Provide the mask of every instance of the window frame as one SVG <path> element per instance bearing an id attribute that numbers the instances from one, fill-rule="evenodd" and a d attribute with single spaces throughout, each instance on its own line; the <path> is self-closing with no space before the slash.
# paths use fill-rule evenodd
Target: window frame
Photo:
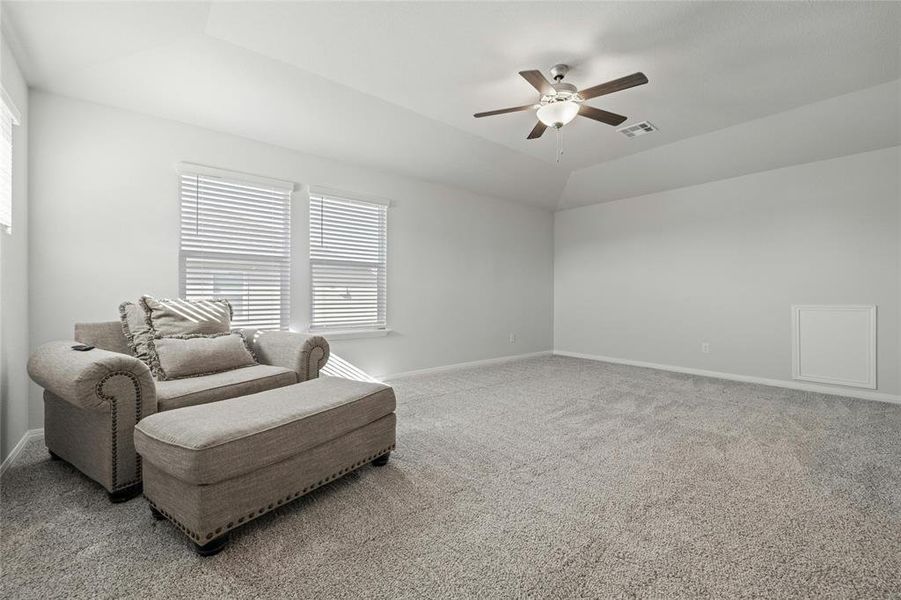
<path id="1" fill-rule="evenodd" d="M 279 315 L 277 328 L 259 323 L 241 323 L 240 310 L 241 302 L 230 297 L 228 293 L 214 294 L 213 297 L 231 299 L 236 315 L 232 322 L 239 321 L 237 327 L 266 330 L 289 330 L 291 319 L 291 299 L 294 260 L 293 245 L 294 192 L 297 186 L 292 182 L 268 178 L 241 172 L 215 168 L 191 163 L 181 163 L 176 167 L 179 228 L 178 245 L 178 294 L 183 298 L 205 296 L 201 294 L 188 294 L 188 260 L 195 259 L 239 263 L 243 262 L 251 264 L 257 260 L 259 265 L 272 264 L 274 270 L 280 270 L 278 297 Z M 184 222 L 187 202 L 182 183 L 186 177 L 198 177 L 211 182 L 217 181 L 234 186 L 246 186 L 264 188 L 284 195 L 284 213 L 278 217 L 286 224 L 283 236 L 284 252 L 281 257 L 251 252 L 223 252 L 185 247 Z M 253 269 L 238 270 L 246 275 Z"/>
<path id="2" fill-rule="evenodd" d="M 320 335 L 328 335 L 330 339 L 348 339 L 382 337 L 391 332 L 388 320 L 388 258 L 389 230 L 388 225 L 390 208 L 393 204 L 391 200 L 378 197 L 345 192 L 328 188 L 314 186 L 309 189 L 308 198 L 308 209 L 307 230 L 309 242 L 307 252 L 309 271 L 309 297 L 310 301 L 308 333 Z M 353 262 L 336 259 L 314 258 L 313 241 L 313 203 L 320 198 L 324 200 L 332 200 L 354 204 L 377 206 L 383 210 L 379 244 L 382 250 L 380 265 L 381 271 L 381 296 L 376 303 L 382 307 L 383 319 L 364 324 L 334 323 L 317 324 L 314 318 L 316 314 L 316 303 L 315 268 L 316 264 L 348 265 Z"/>
<path id="3" fill-rule="evenodd" d="M 9 121 L 9 141 L 8 145 L 9 157 L 8 165 L 1 165 L 9 169 L 8 181 L 2 182 L 4 189 L 0 189 L 0 202 L 8 203 L 8 223 L 0 222 L 0 231 L 12 235 L 12 229 L 14 206 L 14 167 L 15 137 L 14 128 L 21 124 L 21 114 L 9 95 L 4 88 L 0 85 L 0 119 Z M 0 138 L 7 137 L 0 132 Z M 1 138 L 0 143 L 6 143 Z M 8 193 L 8 198 L 3 197 Z M 5 126 L 0 123 L 0 127 Z"/>

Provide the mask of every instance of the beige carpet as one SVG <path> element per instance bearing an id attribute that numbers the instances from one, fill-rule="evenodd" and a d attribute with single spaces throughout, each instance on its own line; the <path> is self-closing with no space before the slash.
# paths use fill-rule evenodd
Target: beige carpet
<path id="1" fill-rule="evenodd" d="M 901 406 L 827 396 L 559 357 L 550 357 L 398 380 L 398 448 L 387 468 L 365 468 L 237 531 L 228 550 L 208 560 L 195 556 L 186 540 L 170 523 L 153 521 L 143 498 L 111 506 L 102 491 L 63 463 L 51 462 L 37 440 L 2 479 L 0 578 L 3 598 L 402 598 L 813 597 L 860 598 L 901 597 Z"/>

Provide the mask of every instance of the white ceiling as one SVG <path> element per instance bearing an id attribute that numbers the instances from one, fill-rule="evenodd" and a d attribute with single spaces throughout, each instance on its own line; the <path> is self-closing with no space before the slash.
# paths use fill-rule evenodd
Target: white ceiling
<path id="1" fill-rule="evenodd" d="M 901 83 L 897 80 L 773 115 L 750 121 L 575 171 L 570 176 L 557 208 L 569 208 L 626 198 L 809 162 L 901 145 Z"/>
<path id="2" fill-rule="evenodd" d="M 27 79 L 37 88 L 204 126 L 303 151 L 547 207 L 575 205 L 641 194 L 647 182 L 618 179 L 610 168 L 627 160 L 629 174 L 659 166 L 663 155 L 679 156 L 679 143 L 696 146 L 713 132 L 901 78 L 901 3 L 606 2 L 602 3 L 424 2 L 273 2 L 145 2 L 75 3 L 3 1 L 3 10 Z M 661 129 L 658 133 L 630 140 L 603 124 L 580 118 L 564 129 L 565 157 L 557 166 L 553 131 L 538 140 L 525 140 L 536 118 L 527 112 L 475 120 L 471 113 L 533 102 L 537 94 L 515 72 L 536 67 L 546 72 L 557 61 L 573 66 L 567 79 L 582 88 L 640 70 L 651 79 L 647 85 L 589 101 L 592 105 L 629 116 L 627 123 L 648 119 Z M 660 177 L 653 188 L 734 175 L 734 170 L 687 165 L 678 177 Z M 822 154 L 824 142 L 840 154 L 847 140 L 835 136 L 800 145 L 784 159 L 805 162 Z"/>

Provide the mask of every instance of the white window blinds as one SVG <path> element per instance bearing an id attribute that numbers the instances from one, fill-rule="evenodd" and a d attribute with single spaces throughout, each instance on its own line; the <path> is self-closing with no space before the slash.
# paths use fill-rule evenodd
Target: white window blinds
<path id="1" fill-rule="evenodd" d="M 348 199 L 324 194 L 311 193 L 310 216 L 310 249 L 312 288 L 312 306 L 311 329 L 349 330 L 354 329 L 386 329 L 387 205 Z"/>
<path id="2" fill-rule="evenodd" d="M 180 295 L 186 299 L 225 298 L 231 302 L 234 312 L 233 326 L 267 329 L 287 329 L 289 324 L 290 256 L 290 199 L 293 185 L 276 182 L 272 184 L 243 180 L 238 176 L 216 176 L 182 171 L 180 178 L 181 217 L 180 270 Z"/>
<path id="3" fill-rule="evenodd" d="M 12 130 L 13 126 L 18 124 L 17 112 L 4 91 L 0 95 L 0 230 L 5 230 L 7 233 L 11 232 L 12 220 Z"/>

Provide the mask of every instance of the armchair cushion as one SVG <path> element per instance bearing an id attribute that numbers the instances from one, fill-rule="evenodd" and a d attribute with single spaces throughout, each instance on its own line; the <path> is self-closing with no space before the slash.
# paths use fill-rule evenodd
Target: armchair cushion
<path id="1" fill-rule="evenodd" d="M 266 365 L 256 365 L 205 376 L 156 382 L 157 400 L 161 411 L 208 403 L 255 393 L 297 383 L 297 377 L 294 371 L 282 367 Z"/>

